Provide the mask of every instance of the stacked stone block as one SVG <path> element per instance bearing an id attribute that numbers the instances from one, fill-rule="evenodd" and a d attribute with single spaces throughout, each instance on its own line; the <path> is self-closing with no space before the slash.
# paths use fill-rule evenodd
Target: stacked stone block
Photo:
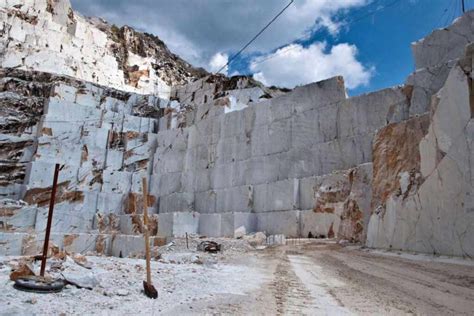
<path id="1" fill-rule="evenodd" d="M 312 234 L 328 236 L 331 229 L 337 236 L 347 197 L 340 201 L 341 205 L 331 213 L 318 214 L 313 210 L 315 203 L 308 202 L 319 188 L 308 189 L 306 183 L 309 177 L 329 175 L 336 170 L 347 170 L 372 161 L 372 140 L 377 130 L 389 123 L 404 120 L 409 116 L 408 97 L 402 88 L 393 88 L 353 98 L 347 99 L 342 77 L 338 77 L 299 88 L 287 94 L 254 103 L 239 111 L 227 112 L 219 100 L 198 105 L 190 127 L 158 132 L 158 147 L 153 170 L 166 185 L 160 192 L 159 213 L 199 213 L 199 219 L 192 217 L 195 222 L 199 221 L 198 232 L 210 236 L 232 236 L 237 227 L 246 226 L 247 231 L 265 231 L 270 234 L 283 233 L 291 237 L 305 236 L 312 230 Z M 365 202 L 363 213 L 368 217 L 369 207 Z"/>
<path id="2" fill-rule="evenodd" d="M 27 147 L 20 148 L 19 161 L 24 164 L 24 174 L 14 186 L 7 182 L 1 192 L 15 191 L 6 197 L 23 200 L 29 205 L 14 204 L 1 207 L 2 239 L 6 244 L 6 254 L 29 254 L 39 251 L 46 224 L 53 172 L 56 163 L 63 165 L 60 174 L 52 230 L 54 244 L 72 251 L 97 251 L 104 254 L 129 255 L 137 252 L 144 247 L 141 236 L 143 232 L 143 200 L 140 182 L 144 176 L 150 183 L 150 193 L 148 200 L 151 217 L 150 231 L 156 235 L 158 228 L 157 208 L 158 200 L 156 193 L 158 186 L 151 175 L 154 155 L 158 145 L 157 136 L 160 109 L 167 106 L 168 101 L 157 97 L 137 95 L 118 91 L 65 77 L 39 73 L 32 75 L 19 70 L 5 70 L 1 79 L 11 91 L 21 97 L 23 82 L 28 82 L 30 89 L 34 84 L 41 88 L 41 116 L 23 131 L 32 141 Z M 9 128 L 9 124 L 2 125 L 9 134 L 1 134 L 7 146 L 1 150 L 6 157 L 19 151 L 10 144 L 17 138 L 26 139 L 25 135 L 14 136 L 19 128 Z M 9 103 L 11 107 L 23 107 L 23 102 Z M 123 241 L 142 245 L 136 249 Z M 5 160 L 6 165 L 17 162 Z"/>

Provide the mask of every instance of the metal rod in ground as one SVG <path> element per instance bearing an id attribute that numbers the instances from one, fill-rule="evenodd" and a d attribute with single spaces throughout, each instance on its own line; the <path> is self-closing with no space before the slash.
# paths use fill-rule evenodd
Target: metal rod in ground
<path id="1" fill-rule="evenodd" d="M 42 257 L 40 276 L 44 277 L 46 265 L 46 261 L 48 252 L 50 233 L 52 224 L 52 220 L 54 208 L 57 185 L 60 168 L 60 164 L 56 164 L 55 169 L 54 175 L 51 195 L 48 215 L 47 224 L 44 243 Z"/>
<path id="2" fill-rule="evenodd" d="M 188 240 L 188 234 L 186 231 L 186 245 L 187 249 L 189 249 Z"/>

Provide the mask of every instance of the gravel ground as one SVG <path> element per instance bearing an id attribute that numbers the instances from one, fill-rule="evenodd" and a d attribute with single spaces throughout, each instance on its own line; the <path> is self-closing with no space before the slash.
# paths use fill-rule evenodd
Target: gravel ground
<path id="1" fill-rule="evenodd" d="M 0 258 L 0 315 L 182 315 L 196 314 L 219 315 L 428 315 L 471 315 L 474 310 L 474 261 L 468 260 L 368 250 L 352 246 L 345 247 L 332 242 L 315 241 L 310 243 L 294 244 L 257 250 L 244 241 L 218 239 L 224 246 L 224 252 L 215 255 L 194 251 L 199 240 L 193 239 L 188 250 L 183 239 L 160 249 L 161 259 L 152 262 L 153 280 L 159 292 L 159 300 L 149 300 L 142 292 L 142 282 L 145 276 L 144 260 L 87 256 L 88 261 L 93 267 L 89 272 L 100 282 L 93 290 L 79 289 L 70 285 L 61 293 L 42 295 L 16 291 L 9 280 L 10 264 L 16 258 Z"/>
<path id="2" fill-rule="evenodd" d="M 236 264 L 230 263 L 235 256 L 241 256 L 253 248 L 243 241 L 231 240 L 220 240 L 224 248 L 223 252 L 216 255 L 187 250 L 185 240 L 179 240 L 161 249 L 162 259 L 152 262 L 152 279 L 159 292 L 159 300 L 149 300 L 142 292 L 143 287 L 142 283 L 145 278 L 145 263 L 143 259 L 134 259 L 88 256 L 87 260 L 92 266 L 92 270 L 83 269 L 85 273 L 92 273 L 99 283 L 93 290 L 81 289 L 68 285 L 61 293 L 51 294 L 37 294 L 18 291 L 12 287 L 13 282 L 9 280 L 10 268 L 19 258 L 0 257 L 0 315 L 58 315 L 62 314 L 69 315 L 135 315 L 172 314 L 175 309 L 186 304 L 188 314 L 193 312 L 192 305 L 196 302 L 211 300 L 219 295 L 242 296 L 262 286 L 264 279 L 264 269 L 256 264 Z M 194 240 L 189 243 L 190 249 L 195 249 L 199 240 Z M 252 262 L 253 254 L 249 253 L 248 259 L 247 263 Z M 35 270 L 40 269 L 37 263 Z"/>

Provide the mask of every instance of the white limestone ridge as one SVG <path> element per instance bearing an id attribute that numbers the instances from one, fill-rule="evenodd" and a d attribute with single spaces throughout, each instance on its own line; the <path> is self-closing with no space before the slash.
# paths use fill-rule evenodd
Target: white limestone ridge
<path id="1" fill-rule="evenodd" d="M 153 94 L 165 98 L 169 98 L 171 86 L 185 84 L 207 74 L 203 69 L 197 69 L 169 51 L 165 44 L 155 36 L 137 32 L 129 27 L 119 28 L 97 18 L 86 18 L 72 10 L 69 0 L 0 0 L 0 67 L 5 68 L 15 68 L 53 73 L 70 76 L 87 81 L 121 90 L 143 94 Z"/>

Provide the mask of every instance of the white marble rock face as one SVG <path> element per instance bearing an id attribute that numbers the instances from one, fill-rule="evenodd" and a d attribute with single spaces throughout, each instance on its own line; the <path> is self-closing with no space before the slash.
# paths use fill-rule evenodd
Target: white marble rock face
<path id="1" fill-rule="evenodd" d="M 177 58 L 169 73 L 160 72 L 170 54 L 163 45 L 154 44 L 161 54 L 139 54 L 130 47 L 126 59 L 113 53 L 114 36 L 123 36 L 124 41 L 144 40 L 144 36 L 128 28 L 118 30 L 98 19 L 87 19 L 73 12 L 68 1 L 32 0 L 28 1 L 4 0 L 0 2 L 1 31 L 5 34 L 0 40 L 1 105 L 13 115 L 0 115 L 0 197 L 23 199 L 31 205 L 0 206 L 0 222 L 6 229 L 0 235 L 0 243 L 6 245 L 0 254 L 24 254 L 36 252 L 44 232 L 53 172 L 56 163 L 62 164 L 53 225 L 53 237 L 58 246 L 74 251 L 91 251 L 118 256 L 140 256 L 143 249 L 141 235 L 145 197 L 158 235 L 180 237 L 189 234 L 232 237 L 243 226 L 248 233 L 262 231 L 269 235 L 333 237 L 378 247 L 471 257 L 474 253 L 473 135 L 474 131 L 472 100 L 472 46 L 465 55 L 466 44 L 472 41 L 472 12 L 458 20 L 449 29 L 458 35 L 449 37 L 445 30 L 439 30 L 413 46 L 417 71 L 407 79 L 406 84 L 351 98 L 347 97 L 343 77 L 335 77 L 288 91 L 266 87 L 248 77 L 226 78 L 215 74 L 190 82 L 198 77 Z M 425 118 L 429 127 L 424 135 L 413 133 L 417 141 L 403 139 L 410 129 L 422 128 Z M 399 166 L 390 159 L 393 152 L 409 154 L 406 165 Z M 142 178 L 148 179 L 149 196 L 143 197 Z M 10 170 L 3 161 L 14 162 Z"/>
<path id="2" fill-rule="evenodd" d="M 473 162 L 474 123 L 472 109 L 472 87 L 469 78 L 461 67 L 455 66 L 450 72 L 445 84 L 433 100 L 431 118 L 428 133 L 419 144 L 420 160 L 421 164 L 420 171 L 424 180 L 417 190 L 406 197 L 393 195 L 388 199 L 385 210 L 373 214 L 370 220 L 367 242 L 369 246 L 375 247 L 408 250 L 438 254 L 470 257 L 474 256 L 474 211 L 472 195 L 474 191 L 474 184 L 472 176 Z"/>
<path id="3" fill-rule="evenodd" d="M 3 22 L 2 31 L 6 33 L 0 39 L 2 51 L 0 55 L 0 66 L 61 74 L 110 87 L 122 90 L 144 94 L 153 94 L 169 99 L 172 85 L 185 83 L 193 79 L 193 75 L 187 71 L 194 71 L 191 66 L 181 60 L 177 61 L 165 47 L 161 47 L 150 38 L 145 39 L 152 46 L 157 45 L 163 55 L 153 55 L 153 51 L 147 52 L 145 56 L 137 55 L 131 47 L 126 47 L 128 54 L 123 61 L 114 51 L 113 47 L 121 44 L 114 37 L 115 32 L 123 32 L 126 41 L 132 41 L 138 37 L 138 42 L 143 36 L 127 28 L 122 31 L 100 21 L 88 19 L 73 11 L 69 0 L 52 1 L 48 0 L 24 1 L 4 0 L 0 2 L 0 18 Z M 166 72 L 158 71 L 156 67 L 165 69 L 168 65 L 174 63 L 175 68 L 181 68 L 169 77 Z M 109 31 L 103 31 L 99 28 L 97 22 Z"/>

